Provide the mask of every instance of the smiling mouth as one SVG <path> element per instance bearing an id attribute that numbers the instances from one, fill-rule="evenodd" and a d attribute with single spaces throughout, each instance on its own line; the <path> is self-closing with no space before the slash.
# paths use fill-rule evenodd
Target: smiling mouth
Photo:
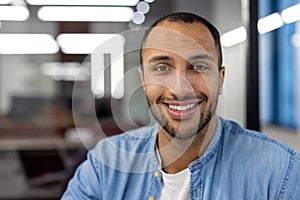
<path id="1" fill-rule="evenodd" d="M 177 105 L 167 104 L 170 109 L 177 111 L 186 111 L 192 109 L 196 106 L 196 103 L 190 103 L 192 104 L 181 105 Z"/>
<path id="2" fill-rule="evenodd" d="M 177 120 L 185 120 L 190 118 L 194 116 L 197 110 L 199 110 L 199 105 L 204 101 L 200 100 L 197 101 L 193 100 L 188 100 L 186 101 L 167 101 L 163 102 L 163 104 L 167 112 L 172 119 Z"/>

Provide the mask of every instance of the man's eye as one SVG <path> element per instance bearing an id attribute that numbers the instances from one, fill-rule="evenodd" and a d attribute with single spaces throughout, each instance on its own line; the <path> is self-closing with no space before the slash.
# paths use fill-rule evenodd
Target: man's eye
<path id="1" fill-rule="evenodd" d="M 156 72 L 157 71 L 164 71 L 162 72 L 170 70 L 170 67 L 165 65 L 159 65 L 154 68 Z"/>
<path id="2" fill-rule="evenodd" d="M 193 65 L 192 69 L 194 70 L 201 71 L 209 69 L 208 68 L 208 66 L 204 65 Z"/>

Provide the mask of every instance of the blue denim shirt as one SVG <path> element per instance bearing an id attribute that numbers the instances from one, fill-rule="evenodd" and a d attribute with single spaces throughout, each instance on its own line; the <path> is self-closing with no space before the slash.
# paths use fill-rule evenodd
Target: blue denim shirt
<path id="1" fill-rule="evenodd" d="M 236 123 L 219 118 L 215 134 L 203 156 L 191 163 L 189 169 L 191 173 L 190 182 L 190 198 L 194 200 L 198 199 L 213 200 L 242 200 L 300 200 L 300 155 L 286 145 L 271 139 L 258 132 L 243 129 Z M 88 199 L 137 200 L 158 199 L 162 188 L 162 182 L 155 150 L 157 131 L 157 125 L 138 129 L 102 140 L 88 154 L 88 159 L 79 166 L 70 182 L 62 198 L 63 200 Z"/>

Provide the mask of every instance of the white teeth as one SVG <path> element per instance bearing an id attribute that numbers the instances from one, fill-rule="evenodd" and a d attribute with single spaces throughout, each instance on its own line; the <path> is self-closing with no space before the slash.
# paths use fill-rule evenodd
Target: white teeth
<path id="1" fill-rule="evenodd" d="M 192 104 L 190 104 L 182 106 L 173 105 L 169 104 L 169 108 L 174 110 L 183 111 L 191 109 L 194 107 L 195 107 L 196 104 L 194 103 Z"/>

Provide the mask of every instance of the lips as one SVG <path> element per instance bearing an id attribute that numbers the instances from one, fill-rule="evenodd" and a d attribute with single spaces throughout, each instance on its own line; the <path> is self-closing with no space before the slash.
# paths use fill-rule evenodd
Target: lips
<path id="1" fill-rule="evenodd" d="M 170 116 L 172 118 L 178 120 L 185 120 L 190 118 L 194 115 L 197 110 L 199 106 L 199 104 L 203 101 L 189 101 L 183 102 L 178 101 L 174 102 L 163 102 L 164 107 L 167 112 Z"/>

